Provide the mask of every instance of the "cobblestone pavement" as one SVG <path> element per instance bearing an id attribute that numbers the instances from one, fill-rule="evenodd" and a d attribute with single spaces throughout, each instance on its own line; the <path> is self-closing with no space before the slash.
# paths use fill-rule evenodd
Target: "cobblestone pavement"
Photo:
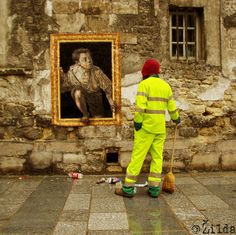
<path id="1" fill-rule="evenodd" d="M 162 193 L 158 199 L 151 198 L 147 194 L 146 188 L 137 188 L 137 192 L 134 198 L 124 198 L 114 194 L 115 185 L 107 183 L 96 184 L 96 181 L 104 176 L 97 176 L 85 175 L 83 179 L 73 180 L 65 176 L 0 176 L 0 234 L 14 234 L 25 235 L 29 234 L 78 235 L 160 235 L 174 234 L 178 235 L 187 234 L 236 234 L 236 172 L 218 172 L 216 173 L 207 173 L 175 174 L 176 178 L 176 190 L 174 194 L 170 194 Z M 140 182 L 145 181 L 145 176 L 140 176 Z"/>

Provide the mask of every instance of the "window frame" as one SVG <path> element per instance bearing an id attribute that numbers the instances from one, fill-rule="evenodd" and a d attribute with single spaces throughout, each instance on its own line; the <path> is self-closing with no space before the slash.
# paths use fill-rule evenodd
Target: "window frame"
<path id="1" fill-rule="evenodd" d="M 202 8 L 198 9 L 199 8 L 179 7 L 173 7 L 169 9 L 169 44 L 170 56 L 171 60 L 197 60 L 201 59 L 202 55 L 202 40 L 203 42 L 202 36 L 201 36 L 203 32 L 202 31 L 201 18 Z M 180 17 L 176 17 L 176 27 L 172 25 L 172 19 L 174 15 L 177 16 L 183 15 L 183 25 L 181 26 L 178 25 L 178 21 L 177 19 Z M 183 56 L 179 54 L 178 48 L 176 55 L 173 56 L 173 46 L 175 43 L 177 49 L 179 44 L 183 44 Z M 189 30 L 193 30 L 194 36 L 194 42 L 189 42 L 186 38 L 187 32 Z M 195 45 L 195 50 L 194 48 L 195 54 L 194 52 L 195 56 L 189 56 L 186 49 L 190 45 Z M 189 15 L 194 16 L 194 26 L 192 27 L 187 25 L 187 18 Z M 179 30 L 183 30 L 183 41 L 180 42 L 178 41 L 179 37 Z M 176 41 L 173 41 L 172 32 L 173 29 L 177 30 L 176 31 Z"/>

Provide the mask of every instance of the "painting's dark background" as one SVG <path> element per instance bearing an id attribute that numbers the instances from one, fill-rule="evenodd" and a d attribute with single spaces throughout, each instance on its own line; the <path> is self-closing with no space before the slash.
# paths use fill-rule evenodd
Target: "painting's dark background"
<path id="1" fill-rule="evenodd" d="M 93 64 L 101 68 L 103 72 L 107 75 L 108 78 L 112 80 L 112 42 L 66 42 L 64 43 L 60 43 L 60 67 L 62 67 L 64 72 L 68 72 L 69 68 L 74 62 L 72 59 L 72 54 L 75 49 L 82 48 L 86 48 L 90 50 L 93 61 Z M 82 117 L 82 113 L 80 112 L 71 96 L 70 92 L 61 93 L 61 118 L 78 118 Z M 105 93 L 103 93 L 104 106 L 106 113 L 105 117 L 112 117 L 112 115 L 109 104 L 106 98 Z"/>

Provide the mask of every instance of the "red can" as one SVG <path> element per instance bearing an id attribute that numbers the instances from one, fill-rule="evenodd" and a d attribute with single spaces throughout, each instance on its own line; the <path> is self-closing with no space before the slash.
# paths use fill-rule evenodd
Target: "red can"
<path id="1" fill-rule="evenodd" d="M 79 179 L 83 178 L 83 177 L 82 173 L 72 172 L 71 174 L 71 178 L 74 179 Z"/>

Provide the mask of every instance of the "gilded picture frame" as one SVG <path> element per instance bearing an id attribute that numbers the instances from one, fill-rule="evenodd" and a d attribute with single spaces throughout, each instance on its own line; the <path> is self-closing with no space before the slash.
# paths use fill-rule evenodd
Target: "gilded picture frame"
<path id="1" fill-rule="evenodd" d="M 121 122 L 121 95 L 120 72 L 120 37 L 118 33 L 108 33 L 106 34 L 51 34 L 50 39 L 51 80 L 52 114 L 52 122 L 54 125 L 65 126 L 105 125 L 119 125 Z M 83 66 L 83 59 L 89 63 L 88 68 Z"/>

